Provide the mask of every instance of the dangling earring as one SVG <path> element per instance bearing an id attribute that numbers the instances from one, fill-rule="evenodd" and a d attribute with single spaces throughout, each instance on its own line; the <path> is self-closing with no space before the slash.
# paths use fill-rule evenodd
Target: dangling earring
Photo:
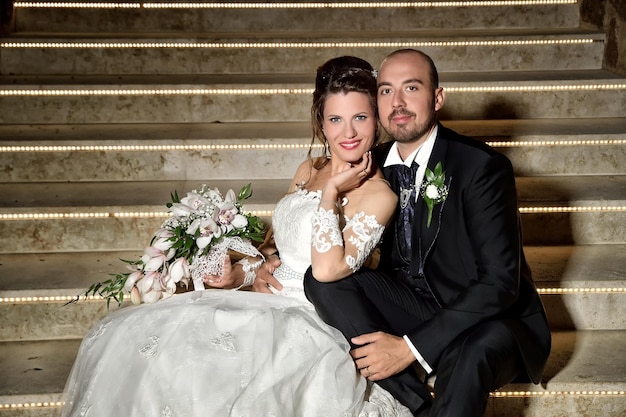
<path id="1" fill-rule="evenodd" d="M 324 129 L 321 130 L 323 135 L 324 149 L 325 156 L 328 160 L 329 159 L 331 158 L 330 149 L 327 137 L 326 138 L 326 133 Z"/>

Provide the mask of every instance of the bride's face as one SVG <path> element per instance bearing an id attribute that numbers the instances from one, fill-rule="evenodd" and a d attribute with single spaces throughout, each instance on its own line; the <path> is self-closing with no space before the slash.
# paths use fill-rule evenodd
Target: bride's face
<path id="1" fill-rule="evenodd" d="M 322 127 L 330 148 L 331 156 L 347 162 L 355 162 L 360 160 L 365 152 L 371 149 L 375 140 L 377 122 L 375 112 L 367 95 L 363 93 L 350 92 L 346 94 L 331 94 L 326 99 L 324 107 Z"/>

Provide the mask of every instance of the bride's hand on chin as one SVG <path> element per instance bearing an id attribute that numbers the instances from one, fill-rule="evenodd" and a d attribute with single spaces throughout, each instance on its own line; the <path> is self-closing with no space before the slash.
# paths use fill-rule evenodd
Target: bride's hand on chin
<path id="1" fill-rule="evenodd" d="M 371 152 L 366 152 L 360 162 L 353 164 L 347 163 L 341 171 L 330 178 L 326 186 L 336 188 L 338 195 L 352 190 L 359 187 L 365 180 L 371 176 L 372 172 L 372 161 Z"/>
<path id="2" fill-rule="evenodd" d="M 283 287 L 281 283 L 272 274 L 281 263 L 277 257 L 273 257 L 262 264 L 257 272 L 257 276 L 253 285 L 252 286 L 252 291 L 272 294 L 277 291 L 281 291 Z"/>

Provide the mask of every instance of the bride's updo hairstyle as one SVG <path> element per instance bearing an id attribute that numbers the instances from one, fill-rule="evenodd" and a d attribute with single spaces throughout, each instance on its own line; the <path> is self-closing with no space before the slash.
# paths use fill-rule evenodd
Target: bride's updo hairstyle
<path id="1" fill-rule="evenodd" d="M 328 61 L 317 69 L 315 84 L 315 89 L 313 93 L 313 103 L 311 109 L 311 118 L 313 135 L 309 157 L 311 157 L 312 146 L 317 142 L 322 144 L 326 157 L 330 154 L 328 143 L 322 130 L 324 107 L 327 97 L 333 94 L 355 92 L 367 94 L 375 114 L 377 114 L 377 106 L 376 102 L 377 92 L 376 76 L 373 67 L 366 61 L 360 58 L 351 56 L 341 56 Z M 328 162 L 327 158 L 318 158 L 314 163 L 314 168 L 319 169 Z"/>

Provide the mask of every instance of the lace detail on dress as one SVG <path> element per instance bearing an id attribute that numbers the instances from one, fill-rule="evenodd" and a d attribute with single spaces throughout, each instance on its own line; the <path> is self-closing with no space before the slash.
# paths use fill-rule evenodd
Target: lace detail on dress
<path id="1" fill-rule="evenodd" d="M 363 212 L 359 212 L 352 217 L 352 219 L 348 220 L 346 225 L 345 230 L 349 235 L 348 241 L 357 248 L 357 253 L 356 257 L 350 255 L 346 255 L 346 262 L 353 272 L 356 272 L 363 264 L 371 252 L 380 240 L 384 231 L 385 227 L 379 224 L 374 215 L 367 215 Z"/>
<path id="2" fill-rule="evenodd" d="M 82 406 L 81 407 L 79 413 L 79 417 L 83 417 L 87 416 L 92 406 L 90 405 L 92 404 L 86 404 Z"/>
<path id="3" fill-rule="evenodd" d="M 191 274 L 193 280 L 202 279 L 207 275 L 222 275 L 224 260 L 229 249 L 252 257 L 262 256 L 260 252 L 249 242 L 237 236 L 232 237 L 226 237 L 214 245 L 206 255 L 199 257 L 192 263 L 192 269 Z"/>
<path id="4" fill-rule="evenodd" d="M 230 332 L 226 332 L 219 335 L 218 337 L 211 340 L 211 344 L 216 347 L 222 350 L 232 352 L 236 352 L 235 344 L 234 342 L 234 338 Z"/>
<path id="5" fill-rule="evenodd" d="M 104 334 L 106 330 L 109 323 L 109 321 L 103 322 L 105 321 L 101 322 L 89 336 L 88 338 L 91 339 L 95 339 L 99 337 Z"/>
<path id="6" fill-rule="evenodd" d="M 312 241 L 313 247 L 320 253 L 326 253 L 334 246 L 343 246 L 343 238 L 339 226 L 339 215 L 332 210 L 327 210 L 319 206 L 318 209 L 314 212 L 312 220 L 313 224 Z"/>
<path id="7" fill-rule="evenodd" d="M 303 281 L 303 274 L 297 272 L 292 269 L 286 264 L 280 264 L 275 270 L 273 274 L 275 278 L 281 282 L 291 280 L 296 280 Z"/>
<path id="8" fill-rule="evenodd" d="M 152 336 L 149 338 L 150 342 L 139 349 L 139 353 L 147 359 L 148 359 L 156 355 L 158 347 L 158 343 L 159 337 L 157 336 Z"/>
<path id="9" fill-rule="evenodd" d="M 165 406 L 161 412 L 161 417 L 173 417 L 174 415 L 172 411 L 169 406 Z"/>

